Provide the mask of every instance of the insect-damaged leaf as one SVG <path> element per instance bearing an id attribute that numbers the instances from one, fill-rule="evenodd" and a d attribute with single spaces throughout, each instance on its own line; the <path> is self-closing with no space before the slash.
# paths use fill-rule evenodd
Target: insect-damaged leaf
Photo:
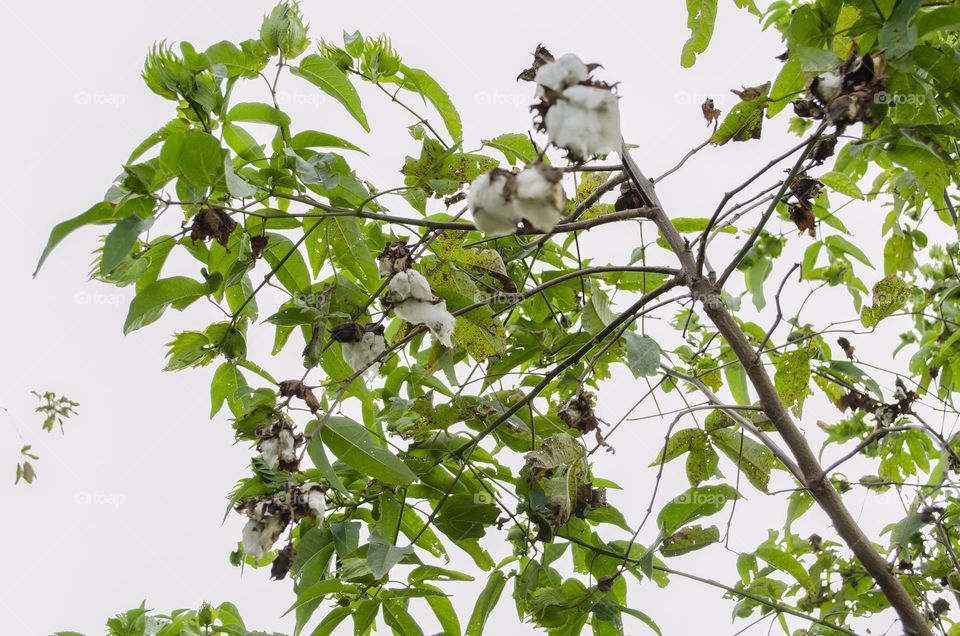
<path id="1" fill-rule="evenodd" d="M 756 87 L 757 91 L 751 91 L 750 95 L 756 93 L 756 97 L 739 103 L 731 109 L 718 128 L 711 139 L 712 144 L 723 145 L 730 141 L 747 141 L 760 138 L 762 132 L 764 107 L 768 101 L 770 82 L 766 84 Z"/>

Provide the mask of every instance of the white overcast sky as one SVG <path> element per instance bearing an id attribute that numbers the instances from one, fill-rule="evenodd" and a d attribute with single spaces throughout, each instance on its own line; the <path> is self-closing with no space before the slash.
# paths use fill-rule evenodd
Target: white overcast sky
<path id="1" fill-rule="evenodd" d="M 98 635 L 108 615 L 141 603 L 163 610 L 225 600 L 236 601 L 251 627 L 290 632 L 292 620 L 280 616 L 292 600 L 289 581 L 269 582 L 267 571 L 238 571 L 227 560 L 243 521 L 233 514 L 221 525 L 227 492 L 246 471 L 250 450 L 234 445 L 226 414 L 208 420 L 211 367 L 181 373 L 162 373 L 164 346 L 173 332 L 215 315 L 202 303 L 124 338 L 120 329 L 132 292 L 87 281 L 97 229 L 75 233 L 54 253 L 36 281 L 29 277 L 51 226 L 98 201 L 133 147 L 172 116 L 171 103 L 151 94 L 139 78 L 144 55 L 154 40 L 191 41 L 199 50 L 224 38 L 236 42 L 255 36 L 270 2 L 173 0 L 23 3 L 2 0 L 0 49 L 5 63 L 1 173 L 7 184 L 0 269 L 5 275 L 0 343 L 0 483 L 4 522 L 0 527 L 4 566 L 0 578 L 0 632 L 28 636 L 69 629 Z M 679 68 L 679 53 L 687 34 L 684 2 L 554 2 L 303 2 L 312 36 L 339 42 L 342 29 L 389 34 L 407 64 L 427 69 L 447 90 L 463 115 L 466 148 L 503 132 L 525 132 L 530 125 L 531 86 L 513 81 L 537 43 L 604 64 L 599 76 L 619 83 L 625 135 L 647 175 L 659 175 L 708 134 L 698 105 L 709 96 L 726 112 L 737 99 L 728 90 L 773 78 L 782 48 L 776 32 L 760 33 L 754 18 L 722 0 L 716 35 L 709 51 L 691 71 Z M 361 89 L 373 131 L 367 135 L 336 104 L 299 79 L 288 78 L 279 93 L 298 125 L 342 135 L 369 151 L 373 158 L 354 160 L 358 173 L 383 189 L 403 183 L 397 169 L 418 147 L 403 131 L 409 117 L 373 91 Z M 661 186 L 661 199 L 675 216 L 707 216 L 723 193 L 795 141 L 784 133 L 785 117 L 769 123 L 763 141 L 706 150 Z M 731 623 L 732 604 L 715 590 L 678 579 L 664 592 L 649 584 L 631 589 L 631 604 L 656 618 L 666 634 L 732 634 L 745 625 Z M 629 488 L 610 497 L 637 523 L 650 496 L 654 472 L 642 468 L 655 457 L 667 421 L 656 418 L 634 423 L 613 439 L 618 453 L 596 457 L 595 472 Z M 734 520 L 731 550 L 750 550 L 783 520 L 782 502 L 750 492 Z M 41 432 L 30 391 L 48 388 L 81 402 L 80 415 L 66 423 L 66 434 Z M 733 584 L 735 553 L 720 548 L 675 559 L 670 565 Z M 618 371 L 601 401 L 600 416 L 618 419 L 645 387 Z M 592 233 L 583 244 L 602 263 L 629 253 L 640 239 L 618 230 Z M 12 486 L 19 448 L 29 442 L 40 457 L 36 484 Z M 491 624 L 491 632 L 532 633 L 532 628 L 517 625 L 509 585 Z M 449 586 L 464 625 L 479 587 Z M 814 402 L 800 424 L 812 434 L 816 418 L 836 419 L 833 408 Z M 670 470 L 660 502 L 684 489 L 681 462 Z M 785 297 L 787 313 L 795 312 L 807 289 L 797 287 Z M 854 225 L 870 226 L 879 213 L 864 206 Z M 800 532 L 830 533 L 813 514 Z M 864 512 L 863 492 L 847 497 L 856 515 Z M 848 301 L 840 294 L 837 312 L 852 316 Z M 823 320 L 822 304 L 810 309 L 807 320 Z M 879 633 L 891 626 L 886 616 L 871 622 Z M 767 633 L 769 620 L 747 633 Z M 628 634 L 649 633 L 632 622 Z M 879 526 L 871 521 L 866 528 L 877 538 Z M 773 319 L 768 307 L 762 325 Z"/>

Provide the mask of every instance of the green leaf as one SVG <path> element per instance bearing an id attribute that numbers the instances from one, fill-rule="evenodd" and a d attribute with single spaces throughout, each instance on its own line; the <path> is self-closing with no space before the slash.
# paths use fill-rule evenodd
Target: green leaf
<path id="1" fill-rule="evenodd" d="M 373 576 L 377 579 L 381 579 L 387 575 L 393 566 L 397 565 L 406 555 L 413 553 L 413 548 L 409 546 L 402 548 L 397 547 L 374 534 L 368 547 L 367 558 L 367 563 Z"/>
<path id="2" fill-rule="evenodd" d="M 717 526 L 704 527 L 699 524 L 682 529 L 665 539 L 662 543 L 660 549 L 661 554 L 665 557 L 679 556 L 708 546 L 720 540 L 720 532 Z"/>
<path id="3" fill-rule="evenodd" d="M 498 601 L 505 586 L 506 578 L 501 570 L 496 570 L 491 573 L 485 586 L 475 604 L 465 632 L 465 636 L 482 636 L 485 623 Z"/>
<path id="4" fill-rule="evenodd" d="M 757 556 L 776 568 L 789 574 L 795 578 L 805 589 L 811 593 L 815 591 L 814 585 L 812 579 L 803 566 L 795 557 L 773 546 L 761 546 L 757 551 Z"/>
<path id="5" fill-rule="evenodd" d="M 78 228 L 88 225 L 100 225 L 115 222 L 118 207 L 108 201 L 103 201 L 96 204 L 80 215 L 56 225 L 51 232 L 46 245 L 37 263 L 33 276 L 36 276 L 46 259 L 56 246 L 67 236 Z"/>
<path id="6" fill-rule="evenodd" d="M 456 109 L 445 90 L 428 74 L 424 70 L 402 66 L 401 69 L 408 83 L 412 83 L 414 88 L 436 108 L 453 140 L 456 144 L 462 140 L 462 125 L 460 117 Z"/>
<path id="7" fill-rule="evenodd" d="M 848 254 L 868 266 L 873 268 L 872 264 L 864 253 L 857 247 L 841 236 L 837 235 L 826 236 L 824 241 L 829 248 Z"/>
<path id="8" fill-rule="evenodd" d="M 733 107 L 723 120 L 711 139 L 711 143 L 718 145 L 723 145 L 730 141 L 747 141 L 761 138 L 763 122 L 763 109 L 767 102 L 771 84 L 767 82 L 763 87 L 759 95 L 753 99 L 742 101 Z"/>
<path id="9" fill-rule="evenodd" d="M 500 151 L 504 155 L 511 166 L 515 165 L 518 161 L 524 164 L 532 162 L 536 158 L 537 151 L 530 139 L 528 135 L 521 133 L 504 133 L 492 139 L 482 141 L 483 145 Z"/>
<path id="10" fill-rule="evenodd" d="M 168 171 L 184 178 L 192 185 L 198 187 L 204 187 L 216 185 L 223 176 L 223 162 L 225 151 L 215 137 L 200 130 L 193 129 L 183 133 L 179 133 L 168 137 L 160 151 L 160 162 Z"/>
<path id="11" fill-rule="evenodd" d="M 235 363 L 224 362 L 217 369 L 211 384 L 211 409 L 210 418 L 214 417 L 222 407 L 225 401 L 236 418 L 243 414 L 243 405 L 237 394 L 239 389 L 248 385 Z"/>
<path id="12" fill-rule="evenodd" d="M 691 33 L 683 48 L 681 55 L 681 66 L 688 68 L 695 64 L 697 55 L 702 53 L 707 49 L 713 34 L 717 12 L 717 0 L 687 0 L 686 4 L 688 16 L 687 25 Z"/>
<path id="13" fill-rule="evenodd" d="M 864 195 L 856 184 L 847 174 L 837 171 L 830 171 L 819 176 L 816 178 L 833 190 L 842 194 L 858 199 L 863 199 Z"/>
<path id="14" fill-rule="evenodd" d="M 453 540 L 478 539 L 484 536 L 485 528 L 493 524 L 499 516 L 499 510 L 496 506 L 478 498 L 471 494 L 455 494 L 450 496 L 442 503 L 434 523 L 435 527 Z"/>
<path id="15" fill-rule="evenodd" d="M 627 357 L 627 364 L 634 376 L 638 377 L 656 375 L 660 372 L 661 349 L 655 340 L 649 336 L 641 335 L 628 331 L 623 336 L 626 343 Z"/>
<path id="16" fill-rule="evenodd" d="M 662 636 L 662 633 L 655 621 L 646 614 L 639 610 L 622 606 L 619 606 L 620 611 L 636 618 L 642 622 L 659 636 Z"/>
<path id="17" fill-rule="evenodd" d="M 882 278 L 872 289 L 872 306 L 863 308 L 861 315 L 861 320 L 864 327 L 871 328 L 877 325 L 880 321 L 903 308 L 909 298 L 912 287 L 897 275 Z"/>
<path id="18" fill-rule="evenodd" d="M 766 116 L 770 119 L 790 105 L 792 101 L 804 91 L 806 83 L 801 64 L 797 58 L 791 57 L 784 65 L 773 84 L 770 93 L 770 100 L 767 105 Z"/>
<path id="19" fill-rule="evenodd" d="M 414 636 L 423 636 L 423 631 L 418 624 L 405 607 L 405 600 L 389 599 L 382 603 L 384 622 L 393 629 L 394 634 L 398 634 Z"/>
<path id="20" fill-rule="evenodd" d="M 365 151 L 348 141 L 336 136 L 330 134 L 312 130 L 308 130 L 296 134 L 290 139 L 289 146 L 296 150 L 300 150 L 308 148 L 328 148 L 326 147 L 340 148 L 352 150 L 367 154 Z"/>
<path id="21" fill-rule="evenodd" d="M 692 488 L 667 503 L 660 512 L 657 519 L 658 526 L 663 536 L 668 536 L 673 534 L 681 527 L 700 518 L 715 514 L 721 510 L 728 501 L 739 498 L 738 493 L 731 486 L 725 484 L 713 486 L 705 486 Z"/>
<path id="22" fill-rule="evenodd" d="M 264 103 L 248 102 L 235 104 L 228 112 L 224 121 L 229 122 L 234 122 L 238 121 L 271 124 L 280 127 L 289 126 L 291 122 L 289 116 L 281 110 Z"/>
<path id="23" fill-rule="evenodd" d="M 774 381 L 777 392 L 786 406 L 791 408 L 798 416 L 802 411 L 802 406 L 809 392 L 810 366 L 810 354 L 804 349 L 799 349 L 781 355 L 775 362 L 776 370 L 774 377 Z"/>
<path id="24" fill-rule="evenodd" d="M 140 234 L 150 228 L 153 224 L 155 219 L 151 216 L 143 218 L 136 214 L 132 214 L 117 223 L 105 239 L 100 265 L 100 274 L 107 277 L 131 252 Z"/>
<path id="25" fill-rule="evenodd" d="M 370 476 L 385 483 L 396 485 L 407 485 L 415 481 L 416 475 L 399 459 L 393 454 L 375 443 L 367 430 L 360 424 L 348 418 L 340 416 L 331 416 L 321 430 L 321 436 L 325 445 L 342 461 L 362 474 Z"/>
<path id="26" fill-rule="evenodd" d="M 368 133 L 370 128 L 362 108 L 359 95 L 344 72 L 332 60 L 313 54 L 304 58 L 298 67 L 291 67 L 291 73 L 307 80 L 340 102 Z"/>
<path id="27" fill-rule="evenodd" d="M 342 482 L 330 463 L 323 448 L 322 439 L 318 436 L 314 436 L 311 440 L 307 447 L 307 452 L 313 462 L 315 467 L 321 471 L 328 483 L 343 495 L 349 499 L 351 495 Z"/>
<path id="28" fill-rule="evenodd" d="M 739 469 L 753 486 L 762 492 L 767 492 L 771 471 L 776 462 L 775 456 L 766 446 L 748 437 L 741 431 L 724 428 L 711 431 L 710 435 L 716 445 Z"/>
<path id="29" fill-rule="evenodd" d="M 878 42 L 881 48 L 885 49 L 885 54 L 893 60 L 910 52 L 917 43 L 917 27 L 910 23 L 913 17 L 923 4 L 923 0 L 901 0 L 884 24 L 878 35 Z"/>
<path id="30" fill-rule="evenodd" d="M 310 275 L 303 257 L 292 241 L 282 234 L 267 232 L 268 246 L 262 253 L 264 258 L 275 271 L 275 277 L 293 296 L 308 293 L 311 282 Z"/>
<path id="31" fill-rule="evenodd" d="M 124 333 L 128 334 L 159 319 L 167 307 L 173 304 L 180 310 L 208 292 L 208 286 L 191 278 L 182 276 L 176 276 L 158 280 L 138 293 L 131 303 L 128 312 L 124 325 Z"/>

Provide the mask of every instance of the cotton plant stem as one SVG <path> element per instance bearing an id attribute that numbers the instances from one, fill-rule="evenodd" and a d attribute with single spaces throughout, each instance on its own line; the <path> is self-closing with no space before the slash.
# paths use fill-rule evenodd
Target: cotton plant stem
<path id="1" fill-rule="evenodd" d="M 702 304 L 706 314 L 737 357 L 759 398 L 760 404 L 793 456 L 801 474 L 801 482 L 830 519 L 837 533 L 875 581 L 899 617 L 906 636 L 932 636 L 933 632 L 901 582 L 862 530 L 827 477 L 815 454 L 779 396 L 771 379 L 752 345 L 736 320 L 723 303 L 720 292 L 724 275 L 718 284 L 699 274 L 696 260 L 688 244 L 672 224 L 649 181 L 624 147 L 621 152 L 626 172 L 651 206 L 650 217 L 680 261 L 684 283 Z M 781 193 L 790 181 L 788 176 Z"/>

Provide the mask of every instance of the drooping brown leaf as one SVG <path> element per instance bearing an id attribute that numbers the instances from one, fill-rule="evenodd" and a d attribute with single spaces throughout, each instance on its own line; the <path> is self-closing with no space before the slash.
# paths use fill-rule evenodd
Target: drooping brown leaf
<path id="1" fill-rule="evenodd" d="M 533 64 L 529 67 L 525 69 L 517 76 L 517 80 L 533 81 L 539 68 L 546 64 L 555 60 L 554 56 L 542 45 L 538 45 L 533 53 L 534 59 Z"/>
<path id="2" fill-rule="evenodd" d="M 296 550 L 291 542 L 277 553 L 271 567 L 271 578 L 275 580 L 280 580 L 284 579 L 293 563 L 296 555 Z"/>
<path id="3" fill-rule="evenodd" d="M 267 236 L 263 235 L 250 237 L 250 241 L 252 258 L 256 260 L 260 258 L 264 249 L 268 246 L 269 240 Z"/>
<path id="4" fill-rule="evenodd" d="M 816 218 L 814 214 L 812 204 L 808 201 L 802 200 L 797 203 L 789 204 L 789 210 L 790 218 L 801 232 L 805 231 L 813 238 L 816 234 Z"/>
<path id="5" fill-rule="evenodd" d="M 839 345 L 849 360 L 853 360 L 854 358 L 855 347 L 853 346 L 847 338 L 841 336 L 837 340 L 838 345 Z"/>
<path id="6" fill-rule="evenodd" d="M 707 98 L 701 106 L 702 113 L 708 125 L 717 122 L 722 112 L 720 109 L 716 108 L 713 99 Z"/>
<path id="7" fill-rule="evenodd" d="M 740 90 L 736 89 L 731 89 L 731 92 L 739 97 L 742 101 L 751 101 L 766 93 L 770 87 L 770 83 L 768 82 L 761 85 L 750 87 L 742 87 Z"/>
<path id="8" fill-rule="evenodd" d="M 280 395 L 284 397 L 296 397 L 303 400 L 313 414 L 320 410 L 320 404 L 313 391 L 300 380 L 286 380 L 279 383 Z"/>

